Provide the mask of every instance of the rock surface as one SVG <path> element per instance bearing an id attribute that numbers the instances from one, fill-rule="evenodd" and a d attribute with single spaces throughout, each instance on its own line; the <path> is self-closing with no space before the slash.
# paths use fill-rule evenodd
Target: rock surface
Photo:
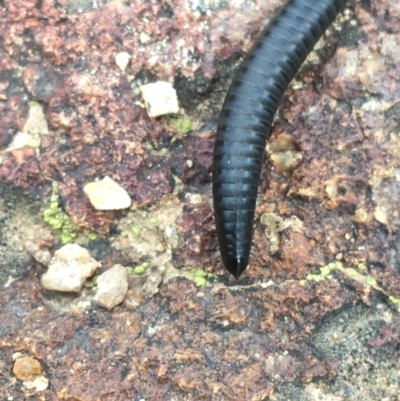
<path id="1" fill-rule="evenodd" d="M 0 164 L 0 392 L 6 398 L 90 401 L 145 400 L 313 400 L 398 401 L 399 383 L 400 301 L 398 183 L 400 72 L 399 68 L 400 14 L 398 2 L 387 0 L 349 0 L 345 10 L 312 53 L 287 91 L 276 117 L 270 141 L 276 166 L 266 161 L 262 169 L 261 199 L 256 212 L 253 255 L 248 269 L 237 283 L 223 270 L 218 254 L 212 211 L 207 200 L 215 130 L 219 110 L 235 67 L 283 0 L 223 1 L 169 1 L 0 0 Z M 95 280 L 88 282 L 80 293 L 45 292 L 39 283 L 49 258 L 65 239 L 81 243 L 100 264 L 99 275 L 117 264 L 127 266 L 129 289 L 123 303 L 110 311 L 94 305 Z M 85 184 L 105 176 L 111 177 L 127 191 L 133 203 L 128 211 L 96 211 L 83 191 Z M 149 83 L 172 80 L 184 115 L 149 118 L 138 88 Z M 15 352 L 33 356 L 41 365 L 51 385 L 18 381 L 12 372 Z M 31 101 L 41 104 L 48 130 L 37 130 L 38 148 L 18 136 L 29 120 Z M 67 233 L 42 221 L 45 212 L 68 219 Z M 132 56 L 124 71 L 116 64 L 115 55 L 124 51 Z M 14 140 L 25 146 L 9 150 Z"/>

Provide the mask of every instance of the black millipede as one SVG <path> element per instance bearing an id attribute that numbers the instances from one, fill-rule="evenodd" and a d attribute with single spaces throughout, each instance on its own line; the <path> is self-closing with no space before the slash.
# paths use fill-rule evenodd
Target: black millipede
<path id="1" fill-rule="evenodd" d="M 248 265 L 252 241 L 253 225 L 258 188 L 265 148 L 275 113 L 287 87 L 316 43 L 330 25 L 344 6 L 345 0 L 289 0 L 269 23 L 239 67 L 228 90 L 220 116 L 215 141 L 212 172 L 212 184 L 213 200 L 216 228 L 222 260 L 228 271 L 238 279 Z"/>

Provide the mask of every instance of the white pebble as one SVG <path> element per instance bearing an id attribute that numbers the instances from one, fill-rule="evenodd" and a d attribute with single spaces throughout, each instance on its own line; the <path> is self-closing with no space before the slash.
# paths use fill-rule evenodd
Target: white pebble
<path id="1" fill-rule="evenodd" d="M 109 177 L 105 176 L 102 180 L 89 183 L 84 187 L 84 192 L 88 197 L 91 203 L 96 210 L 116 210 L 129 208 L 131 205 L 131 199 L 128 193 L 117 183 Z"/>
<path id="2" fill-rule="evenodd" d="M 79 292 L 87 278 L 92 276 L 96 270 L 100 265 L 100 263 L 93 259 L 87 250 L 76 244 L 67 244 L 54 253 L 54 255 L 50 262 L 49 269 L 43 276 L 41 282 L 42 285 L 45 289 L 64 292 Z"/>
<path id="3" fill-rule="evenodd" d="M 144 85 L 140 87 L 143 99 L 146 105 L 147 110 L 150 117 L 156 117 L 167 114 L 176 113 L 179 111 L 178 101 L 176 91 L 170 83 L 162 81 L 157 81 L 159 82 Z"/>
<path id="4" fill-rule="evenodd" d="M 118 67 L 123 71 L 125 71 L 130 59 L 130 55 L 126 52 L 121 52 L 115 55 L 115 61 Z"/>
<path id="5" fill-rule="evenodd" d="M 99 276 L 97 280 L 97 291 L 94 300 L 97 304 L 110 310 L 115 306 L 121 303 L 124 299 L 126 295 L 128 288 L 127 271 L 125 267 L 119 264 L 117 264 Z"/>
<path id="6" fill-rule="evenodd" d="M 27 389 L 32 390 L 39 392 L 43 391 L 47 389 L 49 384 L 49 379 L 42 375 L 40 375 L 30 380 L 24 381 L 23 384 Z"/>

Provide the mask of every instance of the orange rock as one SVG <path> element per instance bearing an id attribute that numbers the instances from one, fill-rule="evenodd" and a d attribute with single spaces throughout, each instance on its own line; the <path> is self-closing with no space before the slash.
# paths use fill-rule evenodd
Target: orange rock
<path id="1" fill-rule="evenodd" d="M 25 380 L 32 376 L 41 374 L 41 366 L 39 362 L 35 359 L 29 356 L 24 356 L 17 359 L 14 364 L 13 371 L 17 378 L 21 380 Z"/>

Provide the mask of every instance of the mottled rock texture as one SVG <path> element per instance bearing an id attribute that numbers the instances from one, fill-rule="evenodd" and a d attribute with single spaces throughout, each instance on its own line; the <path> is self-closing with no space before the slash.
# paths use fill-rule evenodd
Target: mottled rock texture
<path id="1" fill-rule="evenodd" d="M 349 0 L 348 7 L 312 53 L 286 94 L 276 119 L 271 140 L 286 138 L 299 163 L 286 170 L 265 161 L 250 266 L 237 283 L 223 270 L 218 253 L 211 207 L 207 201 L 215 125 L 221 103 L 236 65 L 282 0 L 220 2 L 208 1 L 5 0 L 0 2 L 0 295 L 0 391 L 6 399 L 87 401 L 166 400 L 378 400 L 399 401 L 400 288 L 399 259 L 400 77 L 399 64 L 400 4 L 389 0 Z M 51 199 L 58 213 L 64 212 L 76 226 L 76 239 L 100 263 L 99 275 L 116 264 L 139 269 L 128 274 L 129 290 L 122 304 L 109 311 L 94 305 L 95 279 L 76 294 L 45 293 L 39 284 L 49 258 L 61 246 L 59 230 L 51 231 L 41 218 Z M 184 113 L 174 118 L 150 119 L 142 104 L 139 87 L 160 80 L 173 82 Z M 83 192 L 84 184 L 107 176 L 119 183 L 133 200 L 130 210 L 96 212 Z M 43 107 L 49 130 L 40 130 L 40 147 L 8 148 L 28 120 L 32 100 Z M 12 372 L 15 351 L 38 360 L 49 386 L 23 387 Z M 289 222 L 272 243 L 258 217 L 273 213 L 275 221 Z M 114 59 L 122 51 L 132 56 L 123 72 Z"/>

